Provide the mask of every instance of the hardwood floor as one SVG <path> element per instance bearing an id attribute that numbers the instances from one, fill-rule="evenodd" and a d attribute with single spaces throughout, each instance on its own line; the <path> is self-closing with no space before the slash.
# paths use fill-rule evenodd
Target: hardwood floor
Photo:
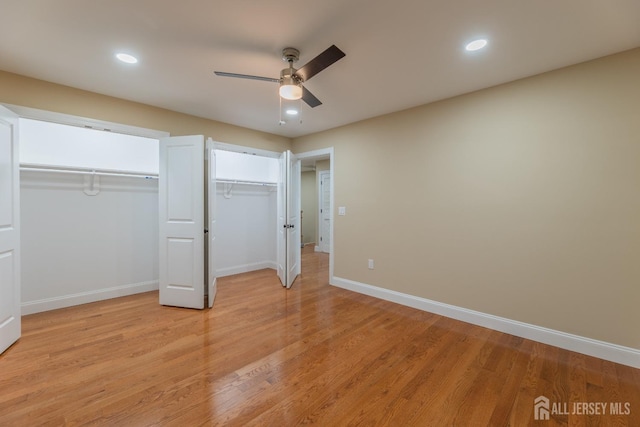
<path id="1" fill-rule="evenodd" d="M 324 426 L 368 425 L 387 426 L 518 426 L 595 425 L 640 426 L 640 370 L 593 358 L 328 286 L 328 255 L 304 251 L 302 275 L 289 291 L 283 290 L 271 269 L 221 279 L 214 309 L 201 311 L 159 306 L 157 292 L 147 293 L 23 317 L 23 337 L 0 358 L 0 426 L 79 425 L 139 426 L 158 425 L 193 426 L 207 425 L 252 426 L 314 424 Z M 570 413 L 575 402 L 616 402 L 629 403 L 630 415 L 611 415 L 609 406 L 604 415 L 552 414 L 550 421 L 534 421 L 534 399 L 542 394 L 555 403 L 566 404 Z"/>

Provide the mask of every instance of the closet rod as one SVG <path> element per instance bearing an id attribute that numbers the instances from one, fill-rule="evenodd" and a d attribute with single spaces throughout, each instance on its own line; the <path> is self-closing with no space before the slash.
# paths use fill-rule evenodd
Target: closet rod
<path id="1" fill-rule="evenodd" d="M 158 175 L 112 170 L 107 170 L 84 168 L 65 168 L 61 167 L 59 168 L 46 166 L 32 165 L 25 165 L 27 164 L 19 166 L 21 171 L 29 171 L 53 173 L 81 174 L 83 175 L 92 174 L 90 175 L 108 176 L 131 177 L 149 179 L 158 179 Z"/>
<path id="2" fill-rule="evenodd" d="M 216 179 L 216 183 L 235 184 L 255 185 L 266 186 L 275 186 L 278 184 L 276 183 L 265 182 L 249 181 L 238 180 L 220 179 Z"/>

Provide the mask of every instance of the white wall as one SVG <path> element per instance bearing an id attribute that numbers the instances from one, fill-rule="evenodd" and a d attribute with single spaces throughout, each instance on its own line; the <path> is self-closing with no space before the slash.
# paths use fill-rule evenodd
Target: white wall
<path id="1" fill-rule="evenodd" d="M 275 186 L 263 186 L 240 184 L 233 184 L 229 198 L 224 198 L 226 184 L 218 183 L 217 188 L 217 224 L 216 247 L 217 267 L 216 274 L 220 277 L 265 268 L 276 268 L 276 230 L 277 222 L 276 213 L 277 194 Z"/>
<path id="2" fill-rule="evenodd" d="M 59 166 L 119 170 L 157 174 L 159 169 L 159 152 L 157 139 L 128 135 L 105 131 L 21 118 L 20 123 L 20 163 L 41 164 Z"/>
<path id="3" fill-rule="evenodd" d="M 84 175 L 53 174 L 38 172 L 21 172 L 22 266 L 22 296 L 23 314 L 27 314 L 150 290 L 158 289 L 158 194 L 157 181 L 122 177 L 100 177 L 100 194 L 93 196 L 84 195 Z"/>
<path id="4" fill-rule="evenodd" d="M 220 179 L 277 183 L 279 178 L 279 163 L 277 158 L 273 158 L 223 150 L 215 150 L 216 154 L 216 177 Z"/>

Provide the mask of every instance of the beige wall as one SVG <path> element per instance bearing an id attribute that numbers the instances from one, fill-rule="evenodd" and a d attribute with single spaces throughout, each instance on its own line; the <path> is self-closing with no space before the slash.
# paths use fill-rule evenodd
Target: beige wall
<path id="1" fill-rule="evenodd" d="M 293 140 L 295 152 L 334 146 L 335 206 L 347 206 L 347 216 L 334 215 L 335 276 L 578 335 L 640 349 L 640 141 L 640 49 L 634 50 L 436 103 Z M 375 259 L 376 270 L 367 270 L 367 258 Z"/>
<path id="2" fill-rule="evenodd" d="M 329 170 L 330 168 L 330 160 L 326 159 L 328 160 L 322 160 L 316 161 L 315 167 L 316 169 L 316 173 L 321 172 L 319 171 Z"/>
<path id="3" fill-rule="evenodd" d="M 4 103 L 28 107 L 135 126 L 170 132 L 171 135 L 185 135 L 202 134 L 217 141 L 275 151 L 283 151 L 291 148 L 291 140 L 287 138 L 175 112 L 168 110 L 77 89 L 0 71 L 0 103 Z"/>
<path id="4" fill-rule="evenodd" d="M 301 172 L 301 208 L 303 212 L 302 227 L 303 243 L 313 243 L 317 242 L 316 237 L 318 203 L 317 202 L 316 179 L 316 172 L 314 171 Z"/>

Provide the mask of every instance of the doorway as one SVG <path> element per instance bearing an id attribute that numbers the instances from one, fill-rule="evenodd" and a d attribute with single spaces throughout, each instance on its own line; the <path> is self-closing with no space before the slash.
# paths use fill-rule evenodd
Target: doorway
<path id="1" fill-rule="evenodd" d="M 328 262 L 322 264 L 328 268 L 328 279 L 330 283 L 333 276 L 333 264 L 334 260 L 333 247 L 333 214 L 334 198 L 333 167 L 334 161 L 333 157 L 334 151 L 334 147 L 297 154 L 302 166 L 301 189 L 302 221 L 302 265 L 304 269 L 305 259 L 316 259 L 312 257 L 304 257 L 305 253 L 309 254 L 314 253 L 328 258 Z"/>
<path id="2" fill-rule="evenodd" d="M 330 233 L 332 218 L 332 214 L 330 206 L 331 186 L 331 175 L 330 170 L 322 170 L 317 174 L 318 180 L 317 184 L 318 194 L 318 238 L 319 242 L 318 246 L 320 252 L 330 253 Z"/>

